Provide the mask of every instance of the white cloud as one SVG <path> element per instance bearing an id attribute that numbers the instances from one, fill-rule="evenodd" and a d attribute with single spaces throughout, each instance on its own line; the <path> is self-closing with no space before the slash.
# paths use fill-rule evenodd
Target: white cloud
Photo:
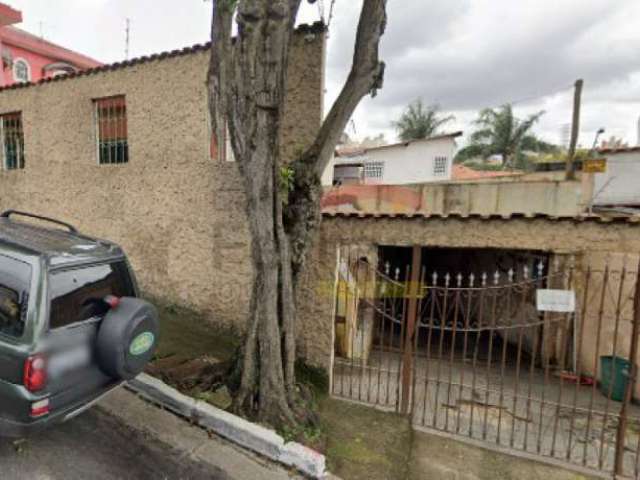
<path id="1" fill-rule="evenodd" d="M 515 110 L 520 116 L 543 108 L 546 112 L 536 130 L 548 140 L 558 141 L 561 128 L 571 118 L 571 90 L 567 88 L 557 95 L 550 95 L 562 87 L 569 87 L 579 76 L 585 80 L 581 143 L 589 144 L 596 129 L 604 125 L 608 131 L 635 143 L 637 118 L 640 114 L 640 32 L 634 19 L 640 18 L 640 2 L 633 0 L 542 0 L 531 2 L 500 0 L 388 0 L 389 22 L 382 46 L 382 55 L 388 66 L 384 88 L 375 99 L 366 98 L 353 116 L 359 136 L 384 132 L 392 139 L 391 121 L 398 116 L 407 103 L 420 96 L 427 102 L 437 102 L 446 110 L 456 114 L 458 120 L 447 128 L 470 130 L 472 121 L 480 108 L 531 97 L 540 97 L 533 101 L 516 103 Z M 41 23 L 46 38 L 107 62 L 122 60 L 125 48 L 125 18 L 131 18 L 131 55 L 137 56 L 208 41 L 211 4 L 202 0 L 176 1 L 164 0 L 3 0 L 23 11 L 25 21 L 23 27 L 38 35 Z M 334 100 L 349 70 L 361 0 L 336 0 L 334 17 L 330 33 L 327 68 L 327 107 Z M 305 5 L 300 19 L 314 22 L 318 17 L 317 5 Z M 332 1 L 324 0 L 325 11 Z"/>

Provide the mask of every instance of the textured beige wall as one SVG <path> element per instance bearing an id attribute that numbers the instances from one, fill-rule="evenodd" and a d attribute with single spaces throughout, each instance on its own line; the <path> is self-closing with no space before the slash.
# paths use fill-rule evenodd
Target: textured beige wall
<path id="1" fill-rule="evenodd" d="M 235 164 L 211 159 L 209 155 L 209 131 L 205 80 L 209 55 L 207 50 L 147 62 L 113 70 L 35 86 L 0 92 L 0 112 L 22 111 L 25 139 L 25 170 L 0 171 L 0 208 L 22 209 L 60 218 L 77 225 L 82 232 L 111 239 L 121 244 L 129 255 L 143 288 L 151 293 L 208 312 L 212 320 L 242 327 L 246 310 L 251 274 L 248 233 L 240 178 Z M 295 37 L 290 66 L 288 92 L 282 142 L 284 154 L 289 157 L 310 142 L 319 125 L 322 116 L 324 34 L 306 32 Z M 125 165 L 98 165 L 92 99 L 119 94 L 126 95 L 129 136 L 129 163 Z"/>

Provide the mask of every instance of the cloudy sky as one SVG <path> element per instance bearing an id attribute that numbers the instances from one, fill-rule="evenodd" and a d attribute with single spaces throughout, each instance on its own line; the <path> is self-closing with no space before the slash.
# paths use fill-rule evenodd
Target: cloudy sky
<path id="1" fill-rule="evenodd" d="M 471 132 L 478 109 L 513 102 L 516 114 L 522 116 L 541 110 L 547 111 L 535 130 L 551 142 L 560 142 L 571 117 L 572 86 L 577 78 L 584 78 L 585 84 L 580 144 L 590 146 L 597 128 L 605 127 L 608 134 L 623 138 L 631 144 L 637 143 L 637 123 L 640 116 L 640 4 L 639 0 L 539 0 L 532 2 L 505 0 L 388 0 L 389 24 L 383 40 L 382 55 L 387 64 L 385 87 L 375 99 L 366 99 L 355 114 L 349 133 L 358 137 L 385 133 L 388 140 L 394 140 L 395 133 L 391 125 L 408 102 L 421 96 L 426 103 L 438 103 L 444 112 L 455 114 L 457 120 L 446 128 Z M 200 0 L 2 0 L 23 11 L 25 29 L 106 62 L 122 60 L 125 50 L 125 20 L 131 19 L 131 55 L 136 56 L 207 41 L 209 28 L 210 4 Z M 336 96 L 349 68 L 360 0 L 335 0 L 334 16 L 331 23 L 327 64 L 327 107 Z M 322 10 L 327 18 L 331 0 L 319 0 L 317 5 L 304 7 L 300 21 L 317 21 Z"/>

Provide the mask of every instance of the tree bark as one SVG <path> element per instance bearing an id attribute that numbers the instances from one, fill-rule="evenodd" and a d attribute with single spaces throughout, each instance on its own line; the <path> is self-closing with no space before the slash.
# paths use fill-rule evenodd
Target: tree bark
<path id="1" fill-rule="evenodd" d="M 213 0 L 212 51 L 209 75 L 209 101 L 213 131 L 219 135 L 228 127 L 232 147 L 243 182 L 246 196 L 246 209 L 251 237 L 251 255 L 254 272 L 250 309 L 243 352 L 241 381 L 233 403 L 236 411 L 255 416 L 261 421 L 279 427 L 304 421 L 305 414 L 297 408 L 295 383 L 296 333 L 296 285 L 313 232 L 319 222 L 321 189 L 319 177 L 349 119 L 362 97 L 380 87 L 384 66 L 378 59 L 378 47 L 386 20 L 386 0 L 364 0 L 357 36 L 352 70 L 342 92 L 322 125 L 312 146 L 290 165 L 294 173 L 294 188 L 288 193 L 281 191 L 280 127 L 284 106 L 289 49 L 301 0 Z M 237 36 L 232 40 L 234 13 L 238 29 Z"/>

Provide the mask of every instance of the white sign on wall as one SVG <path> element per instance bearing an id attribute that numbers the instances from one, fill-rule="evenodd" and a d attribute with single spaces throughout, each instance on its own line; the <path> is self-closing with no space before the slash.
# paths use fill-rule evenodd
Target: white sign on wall
<path id="1" fill-rule="evenodd" d="M 540 311 L 564 313 L 575 312 L 575 292 L 571 290 L 538 289 L 536 294 L 537 308 Z"/>

